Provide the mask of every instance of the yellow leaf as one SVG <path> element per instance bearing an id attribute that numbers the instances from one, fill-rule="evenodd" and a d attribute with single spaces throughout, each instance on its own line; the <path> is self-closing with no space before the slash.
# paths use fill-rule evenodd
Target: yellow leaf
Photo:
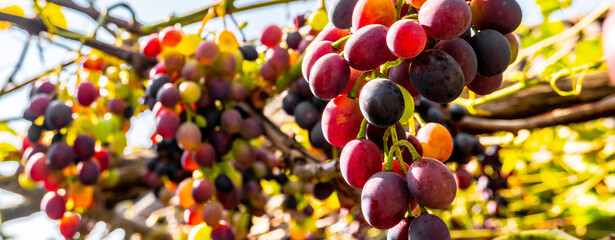
<path id="1" fill-rule="evenodd" d="M 0 8 L 0 12 L 9 14 L 23 17 L 25 16 L 25 12 L 24 11 L 20 6 L 16 5 L 12 5 L 1 9 Z M 3 21 L 0 21 L 0 29 L 6 29 L 10 27 L 11 25 L 11 23 Z"/>
<path id="2" fill-rule="evenodd" d="M 47 3 L 43 9 L 42 14 L 46 17 L 48 18 L 52 25 L 53 25 L 60 28 L 67 29 L 67 21 L 64 15 L 61 10 L 61 6 L 51 3 Z"/>

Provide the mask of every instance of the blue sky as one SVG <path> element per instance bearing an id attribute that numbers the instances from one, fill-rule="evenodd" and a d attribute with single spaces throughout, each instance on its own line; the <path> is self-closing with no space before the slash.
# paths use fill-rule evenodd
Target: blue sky
<path id="1" fill-rule="evenodd" d="M 297 2 L 286 5 L 279 5 L 242 13 L 235 14 L 235 18 L 240 22 L 249 22 L 245 32 L 248 39 L 255 39 L 263 27 L 270 24 L 285 26 L 292 24 L 292 19 L 296 14 L 303 13 L 317 8 L 320 2 L 316 0 L 311 0 L 303 2 Z M 138 20 L 146 25 L 163 20 L 172 14 L 180 15 L 208 5 L 214 2 L 210 0 L 183 0 L 179 1 L 161 0 L 129 0 L 123 2 L 128 2 L 136 12 Z M 41 45 L 44 50 L 43 54 L 44 62 L 39 56 L 36 41 L 32 43 L 20 72 L 16 76 L 15 81 L 20 82 L 32 77 L 75 57 L 74 53 L 67 53 L 64 49 L 42 40 Z M 54 221 L 50 220 L 42 213 L 37 213 L 30 217 L 2 224 L 2 231 L 19 239 L 61 239 Z M 3 86 L 14 67 L 23 47 L 24 43 L 28 37 L 26 33 L 17 29 L 0 31 L 0 86 Z M 20 116 L 27 105 L 27 96 L 29 86 L 0 98 L 0 120 Z M 132 121 L 138 121 L 128 135 L 129 145 L 134 146 L 146 147 L 150 144 L 149 137 L 154 129 L 154 121 L 151 113 L 146 113 Z M 93 21 L 83 15 L 64 9 L 68 22 L 69 29 L 86 34 L 90 34 L 95 25 Z M 553 15 L 554 19 L 568 18 L 581 13 L 587 13 L 605 0 L 575 0 L 570 11 L 560 12 Z M 518 0 L 524 12 L 523 24 L 528 25 L 537 25 L 543 20 L 539 10 L 532 0 Z M 25 7 L 27 16 L 32 16 L 31 0 L 1 0 L 0 7 L 16 4 Z M 205 30 L 212 31 L 222 30 L 222 25 L 220 19 L 216 19 L 209 22 Z M 0 207 L 16 200 L 5 192 L 0 192 Z M 24 132 L 28 124 L 23 121 L 14 121 L 9 124 L 19 132 Z M 117 0 L 96 0 L 97 8 L 110 6 L 121 1 Z M 19 139 L 0 133 L 0 140 L 18 143 Z M 129 18 L 129 13 L 124 10 L 114 10 L 111 15 Z M 263 1 L 253 0 L 237 0 L 237 6 L 245 5 Z M 102 29 L 98 34 L 105 41 L 112 42 L 112 38 Z M 76 48 L 76 43 L 55 38 L 60 43 Z M 123 234 L 115 231 L 108 239 L 121 239 Z M 236 28 L 229 24 L 229 30 L 236 32 Z M 86 5 L 86 1 L 76 0 L 79 4 Z M 68 74 L 63 74 L 61 77 L 70 79 Z M 31 226 L 36 226 L 36 231 L 31 231 Z M 102 225 L 97 225 L 100 233 Z M 75 69 L 68 68 L 69 73 Z M 0 169 L 7 168 L 0 165 Z"/>

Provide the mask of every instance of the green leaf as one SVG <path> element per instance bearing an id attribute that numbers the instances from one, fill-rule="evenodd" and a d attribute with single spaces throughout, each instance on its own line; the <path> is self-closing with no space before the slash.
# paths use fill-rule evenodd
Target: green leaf
<path id="1" fill-rule="evenodd" d="M 577 43 L 576 49 L 575 54 L 576 52 L 576 58 L 574 61 L 573 67 L 580 66 L 588 63 L 600 61 L 602 54 L 601 42 L 598 38 L 593 40 L 583 40 Z"/>
<path id="2" fill-rule="evenodd" d="M 563 8 L 567 8 L 571 5 L 572 1 L 573 0 L 535 0 L 536 4 L 540 7 L 542 15 L 546 17 L 547 17 L 553 12 Z"/>

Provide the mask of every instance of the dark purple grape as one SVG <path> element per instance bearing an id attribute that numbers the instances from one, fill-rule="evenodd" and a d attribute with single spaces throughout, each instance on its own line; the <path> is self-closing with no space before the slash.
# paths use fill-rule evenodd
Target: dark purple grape
<path id="1" fill-rule="evenodd" d="M 466 108 L 460 105 L 454 104 L 450 107 L 450 108 L 449 112 L 451 117 L 451 120 L 456 121 L 460 121 L 466 114 Z"/>
<path id="2" fill-rule="evenodd" d="M 410 225 L 408 232 L 408 239 L 417 240 L 427 239 L 432 240 L 450 240 L 450 234 L 447 226 L 445 222 L 437 216 L 432 214 L 423 214 L 418 217 L 414 219 Z"/>
<path id="3" fill-rule="evenodd" d="M 30 98 L 31 98 L 36 95 L 42 93 L 49 95 L 56 92 L 57 88 L 55 85 L 50 82 L 45 78 L 40 80 L 36 81 L 33 86 L 30 93 Z"/>
<path id="4" fill-rule="evenodd" d="M 482 95 L 486 95 L 494 92 L 499 89 L 501 85 L 503 80 L 503 76 L 502 74 L 498 74 L 493 76 L 487 77 L 485 77 L 479 74 L 478 73 L 475 79 L 474 79 L 470 85 L 468 85 L 468 88 L 477 94 Z"/>
<path id="5" fill-rule="evenodd" d="M 368 82 L 362 89 L 359 98 L 359 103 L 361 112 L 368 122 L 374 125 L 382 128 L 386 128 L 393 125 L 399 121 L 403 114 L 405 106 L 405 102 L 400 88 L 393 82 L 387 79 L 375 79 Z"/>
<path id="6" fill-rule="evenodd" d="M 358 0 L 335 0 L 330 3 L 328 10 L 328 16 L 329 20 L 336 28 L 343 29 L 349 29 L 352 25 L 352 17 L 354 8 Z"/>
<path id="7" fill-rule="evenodd" d="M 260 136 L 264 133 L 264 129 L 262 123 L 259 119 L 251 117 L 250 118 L 246 118 L 243 122 L 243 126 L 241 130 L 241 134 L 244 138 L 248 139 L 252 139 Z"/>
<path id="8" fill-rule="evenodd" d="M 280 74 L 275 68 L 271 62 L 265 62 L 261 67 L 260 71 L 260 75 L 266 80 L 271 81 L 275 81 L 276 79 L 279 75 Z"/>
<path id="9" fill-rule="evenodd" d="M 217 78 L 212 80 L 209 84 L 209 94 L 213 99 L 218 100 L 224 101 L 227 100 L 230 96 L 231 86 L 230 88 L 230 83 L 224 79 L 220 78 Z"/>
<path id="10" fill-rule="evenodd" d="M 245 60 L 252 61 L 256 60 L 258 57 L 258 53 L 256 49 L 253 45 L 244 45 L 239 48 L 239 49 L 242 54 L 242 55 Z"/>
<path id="11" fill-rule="evenodd" d="M 37 125 L 33 123 L 33 124 L 30 125 L 27 130 L 27 137 L 30 142 L 38 142 L 38 141 L 41 137 L 43 129 L 44 130 L 42 126 Z"/>
<path id="12" fill-rule="evenodd" d="M 361 209 L 367 223 L 376 228 L 381 229 L 388 229 L 393 227 L 399 223 L 404 217 L 410 203 L 410 193 L 406 185 L 406 181 L 399 174 L 392 172 L 380 172 L 373 175 L 365 184 L 361 193 Z"/>
<path id="13" fill-rule="evenodd" d="M 66 105 L 62 102 L 57 100 L 53 100 L 55 101 L 50 102 L 47 107 L 45 111 L 45 123 L 46 127 L 57 130 L 61 129 L 67 126 L 72 120 L 72 109 Z"/>
<path id="14" fill-rule="evenodd" d="M 170 80 L 166 75 L 162 74 L 158 74 L 151 78 L 149 83 L 146 89 L 146 92 L 149 96 L 156 97 L 159 90 L 165 83 L 170 83 Z"/>
<path id="15" fill-rule="evenodd" d="M 221 174 L 217 176 L 214 181 L 215 187 L 218 192 L 225 193 L 230 193 L 235 187 L 234 185 L 228 176 L 223 174 Z"/>
<path id="16" fill-rule="evenodd" d="M 463 72 L 466 86 L 471 83 L 476 75 L 478 66 L 477 61 L 476 55 L 471 45 L 467 41 L 460 38 L 453 38 L 455 39 L 445 40 L 439 41 L 434 47 L 434 48 L 445 52 L 452 56 L 457 62 L 461 68 Z"/>
<path id="17" fill-rule="evenodd" d="M 94 138 L 89 135 L 83 134 L 79 134 L 76 138 L 74 142 L 73 151 L 74 149 L 75 156 L 81 159 L 88 159 L 94 156 L 95 150 L 95 142 Z"/>
<path id="18" fill-rule="evenodd" d="M 322 182 L 314 185 L 313 194 L 313 195 L 316 199 L 323 200 L 327 199 L 333 192 L 334 191 L 334 187 L 331 183 L 327 182 Z"/>
<path id="19" fill-rule="evenodd" d="M 294 112 L 295 107 L 296 107 L 301 100 L 301 98 L 296 90 L 290 89 L 289 88 L 284 94 L 282 101 L 282 107 L 285 112 L 291 116 Z"/>
<path id="20" fill-rule="evenodd" d="M 56 170 L 61 170 L 69 165 L 74 160 L 75 156 L 72 148 L 67 143 L 63 141 L 58 142 L 54 143 L 49 147 L 47 154 L 46 163 L 52 168 Z"/>
<path id="21" fill-rule="evenodd" d="M 298 78 L 296 84 L 296 89 L 295 89 L 300 97 L 301 100 L 308 100 L 312 98 L 313 96 L 308 81 L 302 77 Z"/>
<path id="22" fill-rule="evenodd" d="M 464 87 L 464 76 L 461 68 L 455 59 L 445 52 L 438 50 L 426 50 L 414 59 L 410 68 L 409 76 L 413 86 L 422 96 L 432 101 L 440 103 L 447 103 L 456 99 L 461 93 Z"/>
<path id="23" fill-rule="evenodd" d="M 472 25 L 478 30 L 493 29 L 503 34 L 507 34 L 513 32 L 520 25 L 522 18 L 522 13 L 520 5 L 514 0 L 473 0 L 470 5 L 472 13 Z"/>
<path id="24" fill-rule="evenodd" d="M 210 142 L 215 150 L 216 154 L 216 156 L 220 157 L 224 155 L 231 149 L 232 141 L 232 136 L 231 136 L 226 133 L 222 131 L 214 131 L 210 137 Z"/>
<path id="25" fill-rule="evenodd" d="M 505 36 L 494 30 L 487 29 L 480 31 L 471 38 L 470 43 L 476 54 L 478 65 L 478 73 L 484 76 L 493 76 L 504 72 L 510 63 L 511 55 L 511 48 Z"/>
<path id="26" fill-rule="evenodd" d="M 35 119 L 39 116 L 43 116 L 45 113 L 46 108 L 48 105 L 52 100 L 47 94 L 36 94 L 38 95 L 34 95 L 31 99 L 30 105 L 26 111 L 27 112 Z"/>
<path id="27" fill-rule="evenodd" d="M 194 60 L 188 60 L 190 61 L 186 61 L 181 71 L 181 74 L 184 79 L 189 81 L 200 82 L 204 75 L 204 71 L 202 67 Z"/>
<path id="28" fill-rule="evenodd" d="M 327 141 L 324 136 L 322 129 L 321 123 L 319 120 L 314 126 L 309 133 L 309 136 L 310 144 L 315 147 L 322 149 L 327 149 L 331 147 L 331 146 Z"/>
<path id="29" fill-rule="evenodd" d="M 237 164 L 241 167 L 246 168 L 251 166 L 255 159 L 255 155 L 254 150 L 250 145 L 249 143 L 241 141 L 238 141 L 237 144 L 234 144 L 233 155 Z"/>
<path id="30" fill-rule="evenodd" d="M 171 108 L 175 106 L 178 102 L 180 97 L 180 94 L 178 88 L 172 83 L 165 83 L 159 90 L 156 97 L 156 100 L 161 103 L 164 107 Z"/>
<path id="31" fill-rule="evenodd" d="M 83 160 L 77 164 L 77 174 L 79 181 L 85 185 L 95 185 L 98 181 L 100 174 L 100 169 L 97 163 L 91 160 Z"/>
<path id="32" fill-rule="evenodd" d="M 302 38 L 301 34 L 297 31 L 291 31 L 293 32 L 288 32 L 286 35 L 286 41 L 288 48 L 294 49 L 298 49 L 299 45 L 300 41 L 301 43 Z"/>
<path id="33" fill-rule="evenodd" d="M 310 129 L 319 121 L 320 115 L 318 111 L 314 105 L 308 101 L 304 101 L 299 103 L 294 110 L 293 114 L 296 122 L 301 128 L 306 129 Z"/>

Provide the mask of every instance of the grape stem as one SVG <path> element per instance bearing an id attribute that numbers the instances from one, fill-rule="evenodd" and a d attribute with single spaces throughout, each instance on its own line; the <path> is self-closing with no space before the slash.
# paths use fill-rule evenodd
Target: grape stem
<path id="1" fill-rule="evenodd" d="M 403 7 L 405 0 L 397 0 L 396 2 L 395 11 L 395 15 L 396 13 L 395 18 L 397 20 L 399 20 L 401 16 L 401 10 Z"/>
<path id="2" fill-rule="evenodd" d="M 391 153 L 393 153 L 393 150 L 396 149 L 400 149 L 400 147 L 404 146 L 408 148 L 412 155 L 413 161 L 416 161 L 421 159 L 421 157 L 418 153 L 414 147 L 409 141 L 405 140 L 400 140 L 393 144 L 393 145 L 391 148 Z M 398 151 L 401 152 L 401 150 Z"/>
<path id="3" fill-rule="evenodd" d="M 387 76 L 384 78 L 388 78 L 388 74 L 387 73 L 390 68 L 393 67 L 397 66 L 402 63 L 404 59 L 402 58 L 398 58 L 397 60 L 393 61 L 389 61 L 384 64 L 381 69 L 381 73 Z"/>
<path id="4" fill-rule="evenodd" d="M 356 98 L 358 89 L 362 81 L 366 79 L 367 77 L 367 76 L 371 75 L 371 71 L 367 71 L 369 72 L 366 72 L 361 75 L 360 76 L 355 83 L 355 84 L 352 89 L 348 94 L 347 96 L 352 99 L 354 99 Z"/>
<path id="5" fill-rule="evenodd" d="M 417 203 L 420 208 L 421 211 L 421 215 L 425 214 L 429 214 L 429 213 L 426 208 L 422 205 Z"/>
<path id="6" fill-rule="evenodd" d="M 386 164 L 385 171 L 392 171 L 392 159 L 393 155 L 396 150 L 399 151 L 399 146 L 395 147 L 397 144 L 397 139 L 396 126 L 392 125 L 385 131 L 385 135 L 383 137 L 383 143 L 385 150 L 385 154 Z M 388 138 L 391 137 L 393 142 L 393 144 L 390 150 L 388 148 Z"/>
<path id="7" fill-rule="evenodd" d="M 401 19 L 411 19 L 415 20 L 418 19 L 418 14 L 410 14 L 405 16 Z"/>
<path id="8" fill-rule="evenodd" d="M 419 114 L 415 112 L 414 115 L 414 116 L 417 120 L 422 128 L 426 123 Z"/>
<path id="9" fill-rule="evenodd" d="M 342 38 L 331 44 L 331 46 L 335 51 L 336 49 L 336 51 L 341 49 L 341 45 L 345 43 L 351 36 L 352 35 L 347 35 L 349 36 L 346 36 Z"/>
<path id="10" fill-rule="evenodd" d="M 365 139 L 366 137 L 366 132 L 367 120 L 364 118 L 362 121 L 361 125 L 360 130 L 356 138 L 359 139 Z"/>

